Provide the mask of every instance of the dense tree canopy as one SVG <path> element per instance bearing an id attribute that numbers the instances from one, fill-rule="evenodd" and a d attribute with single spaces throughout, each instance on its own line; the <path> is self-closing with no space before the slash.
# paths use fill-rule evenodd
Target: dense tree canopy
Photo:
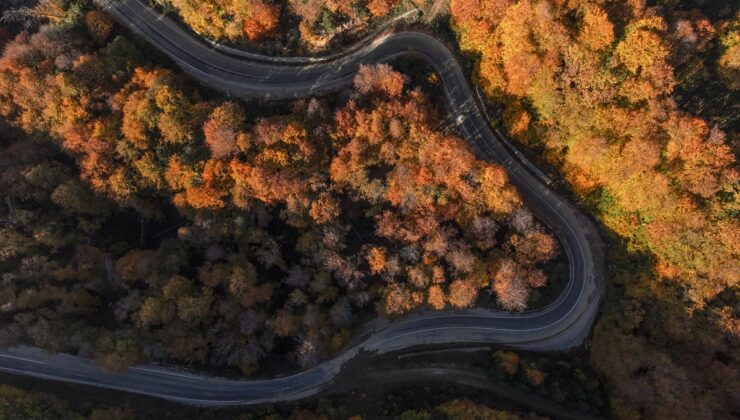
<path id="1" fill-rule="evenodd" d="M 397 6 L 401 5 L 401 0 L 287 0 L 288 10 L 300 18 L 299 30 L 303 41 L 312 47 L 324 47 L 333 36 L 348 29 L 358 30 L 366 27 L 375 18 L 381 18 L 387 15 Z"/>
<path id="2" fill-rule="evenodd" d="M 362 68 L 347 96 L 296 101 L 290 109 L 248 118 L 255 105 L 223 100 L 174 72 L 147 61 L 104 12 L 84 10 L 84 2 L 42 1 L 31 13 L 54 24 L 13 39 L 0 27 L 0 202 L 0 345 L 19 341 L 93 357 L 109 369 L 122 369 L 143 359 L 234 367 L 253 374 L 267 358 L 281 357 L 298 366 L 309 366 L 343 348 L 356 324 L 377 313 L 395 317 L 422 305 L 435 309 L 470 307 L 490 297 L 500 309 L 525 310 L 533 290 L 548 284 L 547 264 L 557 255 L 557 244 L 524 207 L 501 166 L 477 160 L 463 140 L 436 129 L 444 115 L 403 75 L 385 65 Z M 509 133 L 553 165 L 611 233 L 607 256 L 608 294 L 589 349 L 590 363 L 609 379 L 612 415 L 622 418 L 730 417 L 738 413 L 738 286 L 740 230 L 738 222 L 738 16 L 722 12 L 710 18 L 696 10 L 678 10 L 678 2 L 658 1 L 654 8 L 639 0 L 450 0 L 451 19 L 462 50 L 476 58 L 474 79 L 489 97 L 503 104 L 502 120 Z M 394 0 L 349 1 L 303 0 L 273 1 L 173 0 L 167 2 L 196 31 L 216 39 L 266 41 L 297 14 L 303 41 L 321 47 L 337 33 L 389 14 L 401 4 Z M 504 374 L 520 378 L 535 389 L 553 384 L 550 373 L 510 352 L 495 353 Z M 53 416 L 67 408 L 2 389 L 32 416 Z M 460 400 L 437 409 L 449 417 L 504 415 Z"/>
<path id="3" fill-rule="evenodd" d="M 246 38 L 252 41 L 258 41 L 276 34 L 279 24 L 281 10 L 280 6 L 269 1 L 260 0 L 164 0 L 162 3 L 175 9 L 187 25 L 197 32 L 212 38 L 232 40 Z"/>
<path id="4" fill-rule="evenodd" d="M 198 33 L 214 39 L 236 41 L 246 39 L 250 41 L 265 41 L 279 36 L 281 14 L 291 18 L 295 18 L 300 22 L 298 27 L 302 41 L 310 47 L 324 47 L 336 34 L 349 30 L 360 30 L 367 27 L 372 20 L 384 17 L 401 4 L 399 0 L 245 0 L 162 0 L 157 3 L 168 9 L 176 11 L 186 24 Z"/>
<path id="5" fill-rule="evenodd" d="M 718 22 L 716 28 L 698 11 L 664 14 L 640 1 L 591 1 L 569 2 L 534 0 L 479 2 L 471 0 L 452 0 L 451 12 L 462 50 L 480 55 L 474 76 L 489 96 L 505 104 L 503 119 L 509 132 L 559 166 L 572 188 L 594 207 L 608 228 L 625 239 L 630 250 L 655 257 L 654 265 L 622 284 L 626 297 L 614 310 L 623 318 L 634 312 L 642 314 L 636 324 L 623 329 L 610 327 L 606 320 L 597 328 L 594 363 L 615 380 L 620 395 L 649 416 L 681 417 L 701 406 L 704 411 L 719 408 L 707 400 L 724 397 L 712 393 L 708 371 L 726 366 L 712 356 L 713 351 L 733 353 L 738 339 L 737 316 L 731 305 L 739 285 L 740 261 L 736 156 L 731 147 L 738 137 L 731 124 L 723 126 L 692 115 L 672 96 L 677 84 L 692 82 L 678 77 L 702 72 L 698 56 L 706 51 L 716 33 L 722 33 L 718 71 L 732 87 L 737 78 L 734 67 L 736 23 Z M 683 367 L 684 355 L 668 356 L 670 345 L 656 350 L 632 333 L 635 329 L 648 336 L 659 336 L 679 348 L 694 348 L 698 336 L 712 337 L 712 345 L 699 351 L 704 356 Z M 630 375 L 631 370 L 617 366 L 626 353 L 637 354 L 634 370 L 642 366 L 650 371 L 645 375 Z M 687 380 L 706 393 L 691 399 L 678 396 Z M 653 404 L 658 400 L 665 402 L 669 393 L 684 404 Z M 644 388 L 662 381 L 663 390 L 646 392 Z M 682 73 L 674 72 L 675 65 L 681 66 Z M 700 90 L 712 88 L 708 81 Z M 626 314 L 624 305 L 632 306 Z"/>
<path id="6" fill-rule="evenodd" d="M 477 160 L 463 140 L 432 129 L 440 114 L 421 90 L 410 88 L 407 78 L 386 65 L 361 68 L 351 98 L 335 107 L 316 99 L 295 102 L 291 112 L 247 120 L 243 104 L 210 98 L 172 71 L 147 64 L 125 37 L 110 34 L 105 15 L 87 14 L 85 31 L 45 27 L 10 41 L 0 62 L 0 115 L 20 131 L 4 139 L 1 155 L 11 157 L 0 178 L 8 206 L 0 214 L 0 233 L 5 237 L 1 258 L 3 310 L 11 322 L 1 325 L 8 340 L 26 340 L 44 347 L 92 356 L 108 368 L 121 369 L 143 358 L 233 366 L 252 374 L 266 356 L 282 355 L 305 367 L 340 349 L 349 337 L 349 329 L 375 311 L 396 316 L 422 305 L 463 308 L 474 305 L 479 294 L 492 292 L 503 309 L 525 310 L 530 289 L 547 284 L 542 266 L 556 256 L 557 242 L 532 219 L 501 166 Z"/>

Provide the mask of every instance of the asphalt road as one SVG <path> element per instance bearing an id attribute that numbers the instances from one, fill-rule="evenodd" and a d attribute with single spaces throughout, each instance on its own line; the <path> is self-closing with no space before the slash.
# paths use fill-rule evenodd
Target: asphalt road
<path id="1" fill-rule="evenodd" d="M 580 346 L 589 334 L 603 293 L 603 249 L 595 226 L 575 207 L 549 188 L 522 165 L 488 126 L 475 101 L 469 85 L 453 54 L 437 39 L 421 32 L 402 32 L 379 36 L 373 41 L 327 60 L 317 61 L 303 58 L 283 59 L 255 55 L 248 59 L 230 54 L 203 42 L 144 4 L 142 0 L 99 1 L 118 22 L 134 31 L 171 58 L 186 72 L 207 85 L 243 99 L 269 99 L 303 97 L 334 91 L 349 86 L 360 64 L 385 62 L 401 55 L 411 54 L 428 62 L 435 69 L 444 85 L 448 110 L 459 134 L 469 142 L 479 157 L 496 161 L 506 168 L 513 183 L 535 215 L 558 236 L 569 260 L 570 279 L 561 295 L 551 304 L 541 309 L 519 313 L 477 309 L 458 311 L 421 311 L 392 322 L 377 322 L 366 335 L 364 341 L 335 358 L 295 375 L 267 380 L 237 381 L 198 376 L 151 366 L 134 367 L 121 374 L 108 373 L 95 366 L 90 360 L 67 355 L 52 355 L 31 347 L 16 347 L 0 352 L 0 370 L 43 378 L 103 387 L 144 394 L 199 405 L 231 405 L 294 400 L 315 394 L 327 386 L 345 362 L 363 351 L 383 353 L 419 345 L 478 343 L 493 344 L 516 349 L 559 350 Z"/>

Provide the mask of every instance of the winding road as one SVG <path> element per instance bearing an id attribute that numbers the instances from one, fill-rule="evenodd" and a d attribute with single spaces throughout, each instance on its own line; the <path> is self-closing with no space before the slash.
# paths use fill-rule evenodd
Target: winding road
<path id="1" fill-rule="evenodd" d="M 97 0 L 114 18 L 170 57 L 189 75 L 214 88 L 243 99 L 272 99 L 306 97 L 348 87 L 361 64 L 385 62 L 402 55 L 412 55 L 421 58 L 433 67 L 443 82 L 449 112 L 459 134 L 469 142 L 479 158 L 497 161 L 508 170 L 509 177 L 535 215 L 557 235 L 568 257 L 570 278 L 563 292 L 552 304 L 540 309 L 517 314 L 484 309 L 432 311 L 415 313 L 394 322 L 379 324 L 365 335 L 365 340 L 335 358 L 295 375 L 266 380 L 230 380 L 200 376 L 152 366 L 133 367 L 121 374 L 105 372 L 88 359 L 62 354 L 50 354 L 33 347 L 19 346 L 0 351 L 0 371 L 144 394 L 192 404 L 218 406 L 294 400 L 316 394 L 328 385 L 346 362 L 362 351 L 382 353 L 419 345 L 481 343 L 526 350 L 560 350 L 580 346 L 587 337 L 596 315 L 604 289 L 602 245 L 596 227 L 578 209 L 554 192 L 517 160 L 498 133 L 492 132 L 478 107 L 464 74 L 451 51 L 436 38 L 420 32 L 399 32 L 379 36 L 342 54 L 325 59 L 303 57 L 279 58 L 251 54 L 246 57 L 202 41 L 139 0 Z"/>

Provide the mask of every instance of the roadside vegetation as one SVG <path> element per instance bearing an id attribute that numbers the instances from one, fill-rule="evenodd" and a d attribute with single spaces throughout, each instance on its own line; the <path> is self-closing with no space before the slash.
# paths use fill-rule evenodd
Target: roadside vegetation
<path id="1" fill-rule="evenodd" d="M 161 0 L 154 3 L 166 10 L 174 10 L 180 15 L 185 23 L 198 33 L 216 40 L 236 40 L 245 38 L 251 41 L 261 41 L 279 34 L 279 21 L 282 9 L 281 5 L 262 0 L 208 0 L 204 1 L 192 0 Z"/>
<path id="2" fill-rule="evenodd" d="M 300 44 L 311 49 L 323 49 L 335 36 L 343 33 L 360 31 L 380 21 L 385 17 L 412 4 L 401 0 L 240 0 L 159 0 L 154 2 L 158 7 L 176 12 L 188 26 L 200 34 L 215 40 L 236 42 L 245 41 L 269 41 L 283 38 L 286 32 L 300 39 Z M 287 21 L 290 25 L 280 25 Z"/>

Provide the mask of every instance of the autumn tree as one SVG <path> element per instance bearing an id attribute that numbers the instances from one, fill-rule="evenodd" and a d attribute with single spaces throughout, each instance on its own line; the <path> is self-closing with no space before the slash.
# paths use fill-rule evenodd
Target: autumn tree
<path id="1" fill-rule="evenodd" d="M 250 41 L 257 41 L 263 39 L 275 33 L 279 24 L 280 9 L 278 5 L 270 4 L 262 0 L 251 0 L 248 6 L 249 10 L 244 21 L 244 31 Z"/>
<path id="2" fill-rule="evenodd" d="M 384 248 L 378 247 L 373 247 L 368 250 L 367 259 L 370 266 L 370 270 L 372 274 L 377 274 L 383 271 L 386 267 L 387 263 L 386 252 Z"/>
<path id="3" fill-rule="evenodd" d="M 388 64 L 381 64 L 376 66 L 361 66 L 357 74 L 354 79 L 354 86 L 356 90 L 362 94 L 367 94 L 375 91 L 393 97 L 399 96 L 401 94 L 403 87 L 407 80 L 401 73 L 395 72 Z"/>
<path id="4" fill-rule="evenodd" d="M 582 27 L 579 36 L 579 41 L 594 50 L 600 50 L 610 45 L 614 39 L 614 27 L 606 13 L 597 6 L 592 6 L 588 5 L 583 12 Z"/>
<path id="5" fill-rule="evenodd" d="M 385 288 L 385 293 L 383 305 L 383 311 L 390 315 L 399 315 L 407 312 L 422 301 L 422 297 L 417 293 L 413 292 L 403 285 L 393 284 Z"/>
<path id="6" fill-rule="evenodd" d="M 736 91 L 740 89 L 740 13 L 736 14 L 725 33 L 721 36 L 721 46 L 722 52 L 717 64 L 718 64 L 719 73 L 726 82 L 728 87 Z"/>
<path id="7" fill-rule="evenodd" d="M 240 148 L 245 148 L 248 143 L 248 135 L 241 130 L 244 123 L 244 111 L 239 105 L 233 102 L 227 102 L 213 110 L 208 120 L 204 123 L 203 128 L 206 143 L 214 157 L 219 159 L 228 157 L 238 152 Z"/>
<path id="8" fill-rule="evenodd" d="M 317 199 L 312 202 L 309 210 L 309 214 L 314 221 L 320 224 L 328 222 L 338 217 L 341 211 L 340 204 L 338 200 L 329 194 L 322 194 Z"/>
<path id="9" fill-rule="evenodd" d="M 107 39 L 113 27 L 114 22 L 108 14 L 102 11 L 93 10 L 88 12 L 85 16 L 85 22 L 89 33 L 96 41 L 102 43 Z"/>
<path id="10" fill-rule="evenodd" d="M 398 4 L 398 0 L 372 0 L 368 2 L 367 7 L 369 11 L 372 15 L 377 17 L 382 16 L 388 14 L 390 10 Z"/>
<path id="11" fill-rule="evenodd" d="M 448 297 L 447 298 L 448 302 L 454 307 L 459 308 L 466 308 L 471 306 L 477 297 L 478 291 L 477 285 L 468 280 L 455 280 L 450 284 Z"/>
<path id="12" fill-rule="evenodd" d="M 428 290 L 427 303 L 433 308 L 439 310 L 445 308 L 446 297 L 443 291 L 439 285 L 432 285 Z"/>

